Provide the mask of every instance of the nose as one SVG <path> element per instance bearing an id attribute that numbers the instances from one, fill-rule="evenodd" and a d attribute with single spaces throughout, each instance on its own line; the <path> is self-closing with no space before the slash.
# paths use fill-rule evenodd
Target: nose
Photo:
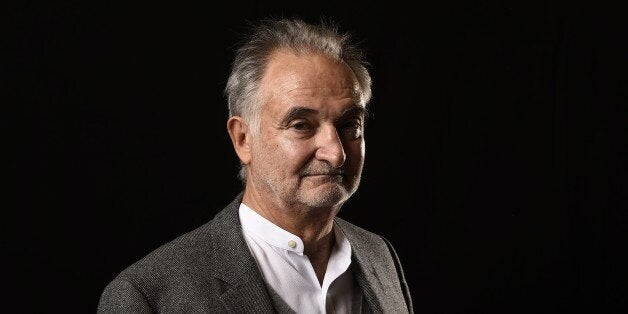
<path id="1" fill-rule="evenodd" d="M 326 161 L 335 168 L 341 167 L 346 162 L 346 156 L 343 144 L 334 126 L 329 126 L 320 130 L 317 139 L 317 148 L 315 156 L 318 160 Z"/>

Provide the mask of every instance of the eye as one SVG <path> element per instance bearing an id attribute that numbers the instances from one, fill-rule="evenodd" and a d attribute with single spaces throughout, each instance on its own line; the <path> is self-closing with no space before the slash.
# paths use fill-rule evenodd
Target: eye
<path id="1" fill-rule="evenodd" d="M 353 119 L 348 121 L 345 123 L 345 127 L 350 128 L 357 129 L 362 127 L 362 124 L 360 120 L 358 119 Z"/>
<path id="2" fill-rule="evenodd" d="M 312 129 L 312 125 L 306 120 L 295 120 L 288 126 L 291 128 L 297 131 L 307 131 Z"/>
<path id="3" fill-rule="evenodd" d="M 352 119 L 345 121 L 341 126 L 341 130 L 343 134 L 345 134 L 351 138 L 357 138 L 361 136 L 362 128 L 362 121 L 359 119 Z"/>
<path id="4" fill-rule="evenodd" d="M 342 125 L 342 129 L 347 129 L 351 130 L 360 129 L 362 128 L 362 123 L 360 119 L 352 119 L 345 121 Z"/>

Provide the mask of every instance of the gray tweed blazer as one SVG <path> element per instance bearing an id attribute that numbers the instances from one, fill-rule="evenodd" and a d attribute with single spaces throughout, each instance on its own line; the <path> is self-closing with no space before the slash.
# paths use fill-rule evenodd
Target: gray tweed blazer
<path id="1" fill-rule="evenodd" d="M 97 311 L 101 313 L 287 313 L 293 312 L 270 287 L 266 285 L 253 257 L 249 251 L 242 233 L 238 213 L 243 194 L 241 192 L 232 202 L 207 223 L 158 248 L 124 270 L 106 286 L 101 295 Z M 382 237 L 336 217 L 337 222 L 352 246 L 352 260 L 351 269 L 363 293 L 366 308 L 372 313 L 413 313 L 412 301 L 399 259 L 390 243 Z"/>

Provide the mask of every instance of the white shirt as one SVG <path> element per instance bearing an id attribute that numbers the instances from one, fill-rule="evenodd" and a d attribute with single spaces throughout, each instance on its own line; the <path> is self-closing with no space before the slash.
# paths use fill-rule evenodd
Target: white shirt
<path id="1" fill-rule="evenodd" d="M 297 313 L 346 313 L 359 312 L 362 301 L 362 292 L 354 283 L 351 271 L 347 271 L 351 261 L 351 246 L 341 230 L 334 224 L 335 243 L 328 262 L 322 285 L 319 282 L 308 257 L 303 254 L 304 246 L 302 240 L 297 236 L 279 227 L 242 203 L 238 210 L 245 240 L 260 269 L 266 283 Z"/>

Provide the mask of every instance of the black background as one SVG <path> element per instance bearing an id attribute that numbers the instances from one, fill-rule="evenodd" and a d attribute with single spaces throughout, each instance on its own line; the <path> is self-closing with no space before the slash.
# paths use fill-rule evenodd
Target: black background
<path id="1" fill-rule="evenodd" d="M 16 100 L 17 117 L 25 118 L 9 136 L 17 145 L 17 163 L 8 165 L 17 170 L 18 206 L 5 211 L 2 227 L 3 285 L 10 292 L 2 307 L 16 307 L 25 312 L 95 312 L 100 291 L 123 268 L 165 242 L 208 221 L 239 192 L 237 161 L 226 132 L 226 102 L 222 93 L 235 47 L 247 21 L 270 16 L 300 17 L 315 23 L 321 15 L 333 19 L 363 42 L 374 77 L 373 119 L 366 124 L 367 154 L 362 187 L 339 215 L 392 241 L 402 259 L 417 313 L 600 313 L 625 311 L 627 298 L 625 229 L 628 221 L 626 194 L 626 34 L 619 8 L 556 2 L 447 1 L 436 4 L 297 2 L 163 3 L 67 2 L 5 5 L 3 28 L 10 33 L 2 39 L 9 98 Z"/>

